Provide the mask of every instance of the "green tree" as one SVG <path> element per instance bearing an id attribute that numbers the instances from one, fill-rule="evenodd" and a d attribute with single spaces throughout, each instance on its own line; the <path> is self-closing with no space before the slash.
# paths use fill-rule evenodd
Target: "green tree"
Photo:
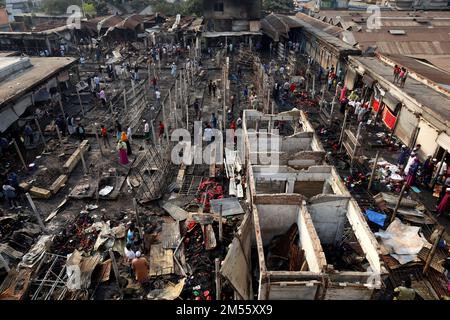
<path id="1" fill-rule="evenodd" d="M 294 9 L 294 2 L 291 0 L 263 0 L 263 9 L 266 11 L 271 11 L 275 12 L 284 11 L 289 11 Z"/>
<path id="2" fill-rule="evenodd" d="M 43 0 L 42 5 L 43 10 L 48 14 L 58 15 L 59 14 L 67 14 L 67 9 L 72 5 L 77 5 L 81 7 L 81 0 Z"/>
<path id="3" fill-rule="evenodd" d="M 158 12 L 168 16 L 172 16 L 178 14 L 185 16 L 193 15 L 198 16 L 202 16 L 203 12 L 203 7 L 202 0 L 194 0 L 176 1 L 172 3 L 168 2 L 164 0 L 152 0 L 150 3 L 154 12 Z"/>
<path id="4" fill-rule="evenodd" d="M 133 0 L 129 2 L 130 5 L 135 11 L 139 12 L 146 8 L 150 3 L 150 1 L 146 0 Z"/>
<path id="5" fill-rule="evenodd" d="M 82 7 L 85 15 L 91 17 L 95 17 L 97 13 L 96 10 L 96 9 L 93 3 L 83 3 Z"/>
<path id="6" fill-rule="evenodd" d="M 203 15 L 203 1 L 201 0 L 187 0 L 181 3 L 182 10 L 180 12 L 184 15 L 193 15 L 199 17 Z"/>
<path id="7" fill-rule="evenodd" d="M 105 16 L 109 14 L 109 8 L 108 10 L 107 4 L 105 0 L 99 0 L 92 3 L 95 5 L 95 9 L 97 13 L 98 16 Z"/>

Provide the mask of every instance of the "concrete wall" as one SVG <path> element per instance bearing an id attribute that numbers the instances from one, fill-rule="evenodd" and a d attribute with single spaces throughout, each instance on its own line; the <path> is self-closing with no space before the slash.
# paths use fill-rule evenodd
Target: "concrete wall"
<path id="1" fill-rule="evenodd" d="M 299 133 L 292 137 L 284 137 L 281 141 L 281 151 L 284 152 L 295 153 L 301 151 L 308 151 L 313 150 L 312 147 L 313 134 L 311 133 Z"/>
<path id="2" fill-rule="evenodd" d="M 299 214 L 297 223 L 299 227 L 300 239 L 300 244 L 305 253 L 305 257 L 308 264 L 309 271 L 318 273 L 322 272 L 324 268 L 327 264 L 325 256 L 320 242 L 319 237 L 314 226 L 313 221 L 310 215 L 306 209 L 306 203 L 303 203 Z"/>
<path id="3" fill-rule="evenodd" d="M 223 276 L 229 280 L 235 290 L 237 298 L 246 300 L 253 299 L 251 256 L 251 240 L 253 232 L 253 222 L 251 213 L 244 215 L 244 219 L 237 232 L 235 237 L 229 247 L 227 255 L 224 260 L 220 271 Z"/>
<path id="4" fill-rule="evenodd" d="M 321 243 L 326 245 L 335 244 L 342 239 L 346 219 L 347 207 L 349 202 L 349 198 L 344 198 L 332 195 L 321 195 L 311 199 L 311 205 L 308 206 L 308 210 L 310 214 Z"/>
<path id="5" fill-rule="evenodd" d="M 274 236 L 280 235 L 286 233 L 293 223 L 297 223 L 298 214 L 300 209 L 299 205 L 290 205 L 280 206 L 278 203 L 273 205 L 256 205 L 258 212 L 262 240 L 264 246 L 268 245 Z"/>
<path id="6" fill-rule="evenodd" d="M 360 245 L 365 254 L 368 261 L 373 272 L 380 274 L 386 272 L 380 261 L 381 250 L 379 250 L 379 246 L 362 213 L 357 202 L 353 199 L 351 199 L 348 206 L 347 213 L 347 218 Z"/>
<path id="7" fill-rule="evenodd" d="M 268 290 L 269 292 L 267 299 L 270 300 L 314 300 L 320 287 L 321 282 L 316 280 L 306 281 L 300 281 L 297 279 L 294 281 L 287 281 L 281 278 L 274 277 L 270 277 L 270 285 Z"/>

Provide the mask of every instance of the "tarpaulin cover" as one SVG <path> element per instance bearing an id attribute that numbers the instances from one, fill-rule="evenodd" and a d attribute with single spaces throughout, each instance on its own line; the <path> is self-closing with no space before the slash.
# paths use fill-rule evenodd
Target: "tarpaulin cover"
<path id="1" fill-rule="evenodd" d="M 371 210 L 367 210 L 366 209 L 365 214 L 369 220 L 370 221 L 371 221 L 382 227 L 383 227 L 387 216 L 384 214 L 379 213 Z"/>
<path id="2" fill-rule="evenodd" d="M 389 226 L 386 230 L 375 233 L 375 236 L 379 239 L 382 246 L 382 254 L 389 254 L 394 258 L 399 261 L 400 264 L 404 264 L 416 260 L 418 254 L 424 245 L 431 248 L 431 246 L 423 236 L 419 235 L 420 227 L 409 226 L 402 223 L 397 217 Z"/>

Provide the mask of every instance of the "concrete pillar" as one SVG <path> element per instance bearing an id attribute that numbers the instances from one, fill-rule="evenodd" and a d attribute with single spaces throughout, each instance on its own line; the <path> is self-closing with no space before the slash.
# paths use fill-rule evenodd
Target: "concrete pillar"
<path id="1" fill-rule="evenodd" d="M 331 186 L 328 180 L 325 180 L 323 187 L 323 189 L 322 193 L 325 194 L 330 194 L 332 190 L 331 191 Z"/>
<path id="2" fill-rule="evenodd" d="M 294 179 L 289 179 L 287 182 L 286 189 L 286 193 L 290 194 L 294 193 L 294 189 L 296 180 Z"/>

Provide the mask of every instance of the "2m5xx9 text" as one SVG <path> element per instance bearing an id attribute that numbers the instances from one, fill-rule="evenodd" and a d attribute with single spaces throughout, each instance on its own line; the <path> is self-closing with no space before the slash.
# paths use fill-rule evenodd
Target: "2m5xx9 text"
<path id="1" fill-rule="evenodd" d="M 221 305 L 221 309 L 220 314 L 223 315 L 268 315 L 272 314 L 272 306 L 270 305 Z"/>

